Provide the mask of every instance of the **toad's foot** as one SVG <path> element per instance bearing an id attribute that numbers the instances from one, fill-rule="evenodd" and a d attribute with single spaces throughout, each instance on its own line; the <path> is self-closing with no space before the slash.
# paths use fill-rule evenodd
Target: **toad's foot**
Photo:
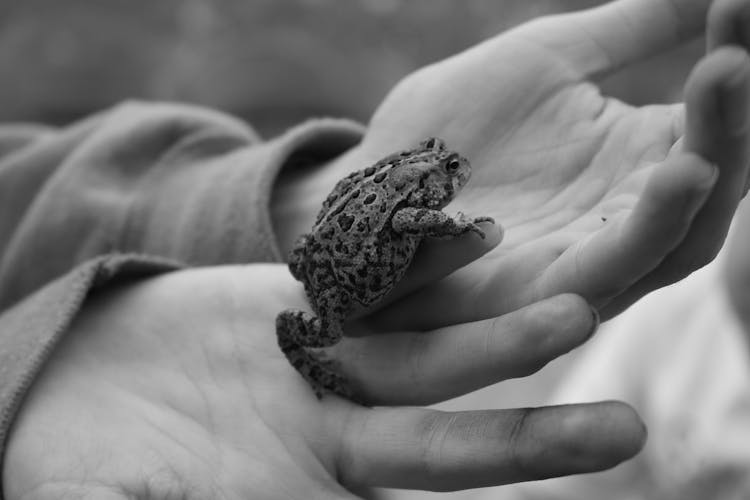
<path id="1" fill-rule="evenodd" d="M 325 393 L 332 393 L 355 402 L 360 402 L 354 397 L 354 392 L 347 379 L 339 373 L 339 365 L 336 361 L 324 359 L 324 354 L 311 352 L 301 346 L 292 344 L 280 345 L 281 349 L 290 363 L 310 385 L 318 399 L 322 399 Z"/>
<path id="2" fill-rule="evenodd" d="M 278 315 L 276 321 L 277 339 L 279 346 L 292 366 L 297 370 L 313 389 L 319 400 L 327 391 L 361 404 L 356 397 L 348 381 L 339 372 L 338 362 L 324 359 L 324 352 L 309 352 L 304 346 L 321 347 L 335 344 L 337 340 L 331 343 L 331 335 L 318 335 L 317 330 L 320 324 L 317 318 L 303 311 L 291 310 L 285 310 Z M 333 337 L 341 337 L 334 334 Z"/>
<path id="3" fill-rule="evenodd" d="M 479 235 L 483 240 L 486 236 L 485 232 L 479 226 L 479 224 L 487 222 L 491 224 L 495 224 L 494 218 L 487 216 L 482 216 L 471 219 L 461 212 L 457 213 L 456 220 L 457 225 L 463 233 L 471 231 Z"/>
<path id="4" fill-rule="evenodd" d="M 397 212 L 392 219 L 392 229 L 399 233 L 403 233 L 434 237 L 443 237 L 450 238 L 470 232 L 476 232 L 480 237 L 485 238 L 485 233 L 477 224 L 484 222 L 490 222 L 494 224 L 494 219 L 490 217 L 479 217 L 472 219 L 459 212 L 456 217 L 452 217 L 439 210 L 425 208 L 405 207 Z"/>

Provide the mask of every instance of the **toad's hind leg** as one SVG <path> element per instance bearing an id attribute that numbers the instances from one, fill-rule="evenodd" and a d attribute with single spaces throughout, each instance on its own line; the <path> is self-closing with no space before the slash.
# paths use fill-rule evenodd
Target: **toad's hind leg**
<path id="1" fill-rule="evenodd" d="M 277 340 L 280 348 L 294 368 L 305 378 L 312 387 L 319 399 L 326 390 L 335 393 L 352 400 L 352 391 L 346 379 L 338 373 L 336 363 L 322 358 L 323 353 L 315 353 L 308 351 L 305 347 L 319 348 L 335 345 L 341 338 L 343 334 L 340 321 L 326 321 L 307 312 L 289 309 L 281 312 L 276 319 Z"/>
<path id="2" fill-rule="evenodd" d="M 310 385 L 319 399 L 327 392 L 331 392 L 352 400 L 353 393 L 346 379 L 338 373 L 337 365 L 334 361 L 323 359 L 323 353 L 313 353 L 281 333 L 277 333 L 279 347 L 290 363 Z M 289 318 L 281 317 L 287 313 L 295 313 L 300 312 L 288 310 L 281 313 L 277 318 L 277 324 L 287 322 Z"/>

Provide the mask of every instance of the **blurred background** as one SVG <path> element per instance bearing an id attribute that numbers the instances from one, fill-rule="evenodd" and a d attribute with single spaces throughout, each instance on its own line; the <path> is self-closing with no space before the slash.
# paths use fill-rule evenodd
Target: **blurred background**
<path id="1" fill-rule="evenodd" d="M 187 101 L 222 109 L 250 121 L 267 137 L 307 118 L 321 115 L 353 118 L 364 122 L 393 84 L 415 68 L 443 58 L 535 16 L 590 7 L 602 2 L 595 0 L 163 0 L 157 2 L 125 0 L 1 0 L 0 5 L 0 121 L 39 121 L 60 125 L 128 98 Z M 703 46 L 698 41 L 681 50 L 662 55 L 610 78 L 604 85 L 606 91 L 634 104 L 680 100 L 680 81 Z"/>

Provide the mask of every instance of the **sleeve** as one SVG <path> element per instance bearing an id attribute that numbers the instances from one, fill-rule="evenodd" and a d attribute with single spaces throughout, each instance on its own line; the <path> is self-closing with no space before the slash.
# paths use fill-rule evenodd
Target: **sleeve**
<path id="1" fill-rule="evenodd" d="M 35 377 L 60 340 L 87 297 L 101 287 L 114 284 L 121 280 L 139 279 L 180 268 L 178 263 L 153 257 L 134 255 L 111 255 L 93 259 L 79 266 L 22 300 L 12 307 L 0 313 L 0 500 L 3 498 L 2 474 L 2 464 L 10 428 L 26 393 L 32 384 Z"/>
<path id="2" fill-rule="evenodd" d="M 297 168 L 305 164 L 323 163 L 359 142 L 363 127 L 345 120 L 319 119 L 297 126 L 276 138 L 265 142 L 245 123 L 221 113 L 186 105 L 130 102 L 62 130 L 27 127 L 0 127 L 0 286 L 0 311 L 88 259 L 111 253 L 138 253 L 162 257 L 194 265 L 282 261 L 271 224 L 269 207 L 273 183 L 281 168 Z"/>

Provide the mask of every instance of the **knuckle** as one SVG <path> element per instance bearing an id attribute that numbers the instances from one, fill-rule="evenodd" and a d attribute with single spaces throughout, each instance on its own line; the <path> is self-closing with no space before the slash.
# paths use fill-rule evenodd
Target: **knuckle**
<path id="1" fill-rule="evenodd" d="M 553 359 L 567 352 L 587 339 L 594 328 L 595 318 L 589 305 L 583 297 L 573 294 L 563 294 L 551 298 L 525 309 L 520 319 L 521 323 L 514 345 L 515 354 L 513 376 L 525 376 L 536 372 Z"/>
<path id="2" fill-rule="evenodd" d="M 535 410 L 526 408 L 517 410 L 518 414 L 510 429 L 508 436 L 508 449 L 507 463 L 510 470 L 510 475 L 514 477 L 533 477 L 533 464 L 529 456 L 529 425 L 531 413 Z"/>
<path id="3" fill-rule="evenodd" d="M 567 323 L 578 321 L 587 314 L 589 310 L 589 306 L 585 299 L 579 295 L 571 293 L 564 293 L 548 299 L 548 320 L 551 321 Z"/>
<path id="4" fill-rule="evenodd" d="M 429 369 L 431 354 L 430 344 L 431 338 L 428 333 L 420 332 L 416 332 L 410 335 L 407 345 L 406 352 L 406 361 L 405 366 L 409 367 L 407 374 L 409 384 L 413 392 L 420 393 L 423 391 L 425 382 L 425 374 Z"/>
<path id="5" fill-rule="evenodd" d="M 721 247 L 721 243 L 711 243 L 703 248 L 696 251 L 693 255 L 689 255 L 685 258 L 678 261 L 668 268 L 665 274 L 668 284 L 676 282 L 684 278 L 691 273 L 700 269 L 712 262 L 718 253 Z"/>
<path id="6" fill-rule="evenodd" d="M 742 23 L 747 23 L 750 19 L 750 9 L 747 4 L 746 0 L 715 0 L 712 4 L 709 10 L 708 17 L 709 26 L 714 27 L 719 23 L 722 25 L 736 20 Z"/>
<path id="7" fill-rule="evenodd" d="M 448 438 L 451 434 L 456 422 L 457 414 L 430 413 L 424 416 L 422 421 L 420 442 L 422 443 L 421 458 L 421 467 L 426 478 L 440 478 L 442 473 L 444 458 L 444 452 Z"/>
<path id="8" fill-rule="evenodd" d="M 699 255 L 694 259 L 689 267 L 688 273 L 694 271 L 706 266 L 713 261 L 718 252 L 719 247 L 715 248 L 711 248 Z"/>
<path id="9" fill-rule="evenodd" d="M 533 324 L 534 334 L 529 337 L 534 337 L 535 345 L 544 340 L 557 341 L 562 335 L 566 338 L 578 339 L 589 331 L 593 318 L 590 307 L 583 297 L 573 294 L 563 294 L 551 298 L 542 303 L 537 310 L 527 311 Z"/>

